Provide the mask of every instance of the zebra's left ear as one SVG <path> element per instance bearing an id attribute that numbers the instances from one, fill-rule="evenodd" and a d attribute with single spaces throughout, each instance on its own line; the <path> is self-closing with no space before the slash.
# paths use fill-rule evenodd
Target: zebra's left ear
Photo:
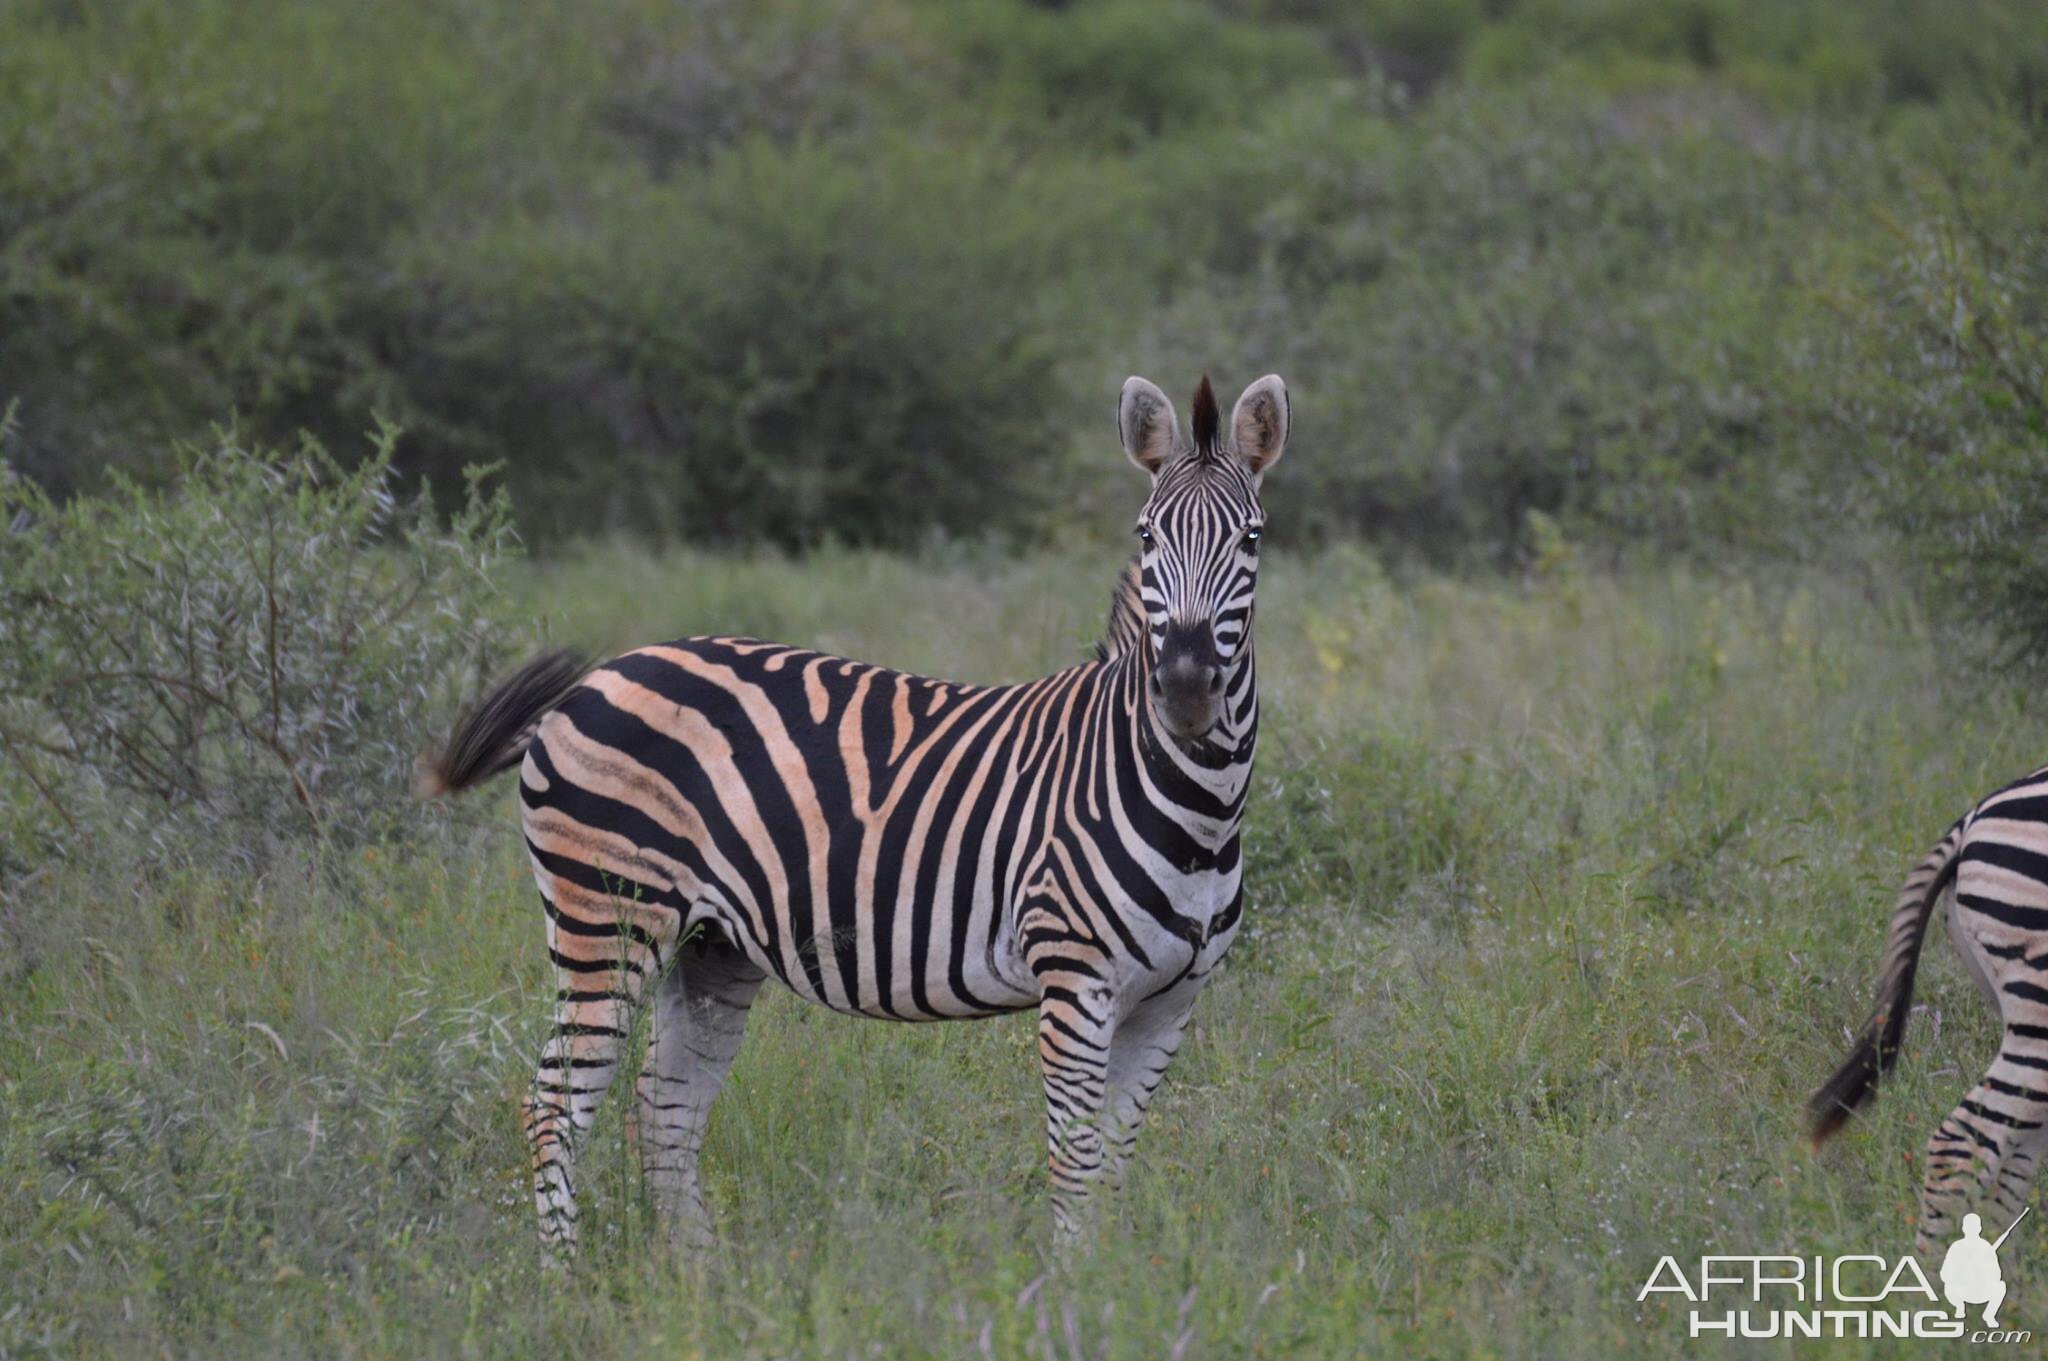
<path id="1" fill-rule="evenodd" d="M 1248 386 L 1235 404 L 1232 420 L 1232 435 L 1237 453 L 1247 462 L 1254 476 L 1258 476 L 1281 458 L 1287 441 L 1290 423 L 1289 401 L 1284 383 L 1278 375 L 1269 374 Z"/>

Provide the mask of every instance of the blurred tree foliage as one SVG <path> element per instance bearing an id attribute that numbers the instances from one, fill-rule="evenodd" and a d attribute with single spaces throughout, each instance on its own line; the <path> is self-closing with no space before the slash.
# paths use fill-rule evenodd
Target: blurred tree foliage
<path id="1" fill-rule="evenodd" d="M 1027 534 L 1104 515 L 1109 394 L 1134 369 L 1182 385 L 1208 367 L 1227 385 L 1277 368 L 1293 385 L 1305 449 L 1271 493 L 1304 532 L 1364 535 L 1437 561 L 1518 559 L 1534 512 L 1585 546 L 1812 551 L 1849 525 L 1885 525 L 1941 575 L 2023 577 L 2040 455 L 2020 356 L 2038 355 L 2039 159 L 2048 112 L 2048 9 L 2031 0 L 1081 0 L 708 0 L 563 8 L 498 1 L 255 4 L 254 0 L 23 0 L 0 19 L 0 396 L 20 399 L 14 459 L 58 493 L 96 486 L 109 468 L 159 478 L 154 451 L 232 411 L 254 438 L 350 444 L 380 411 L 408 426 L 402 470 L 444 479 L 476 459 L 502 459 L 526 523 L 543 536 L 621 530 L 722 541 L 920 543 L 935 535 Z"/>

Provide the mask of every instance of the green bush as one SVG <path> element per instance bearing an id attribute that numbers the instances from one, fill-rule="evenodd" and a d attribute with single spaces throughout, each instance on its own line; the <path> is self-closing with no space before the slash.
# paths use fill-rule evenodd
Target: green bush
<path id="1" fill-rule="evenodd" d="M 935 57 L 892 0 L 773 0 L 698 0 L 681 6 L 662 0 L 638 0 L 605 13 L 577 15 L 576 22 L 610 69 L 594 106 L 597 123 L 619 136 L 657 178 L 753 135 L 779 140 L 862 132 L 910 94 Z"/>
<path id="2" fill-rule="evenodd" d="M 1283 728 L 1274 755 L 1262 755 L 1260 808 L 1256 816 L 1261 836 L 1250 842 L 1247 880 L 1262 915 L 1334 902 L 1350 904 L 1367 915 L 1389 917 L 1403 909 L 1402 895 L 1419 881 L 1438 878 L 1453 886 L 1488 834 L 1473 815 L 1475 777 L 1471 762 L 1455 753 L 1446 758 L 1406 739 L 1371 736 L 1348 741 L 1321 734 L 1292 734 Z"/>
<path id="3" fill-rule="evenodd" d="M 56 494 L 98 486 L 98 470 L 115 465 L 160 477 L 171 440 L 200 437 L 230 409 L 252 433 L 286 443 L 303 427 L 337 446 L 353 439 L 398 384 L 409 307 L 388 256 L 405 235 L 550 190 L 553 167 L 595 147 L 589 93 L 601 86 L 571 26 L 436 5 L 253 6 L 233 0 L 178 5 L 142 2 L 99 7 L 66 23 L 63 6 L 10 6 L 0 27 L 0 277 L 0 374 L 24 415 L 17 460 Z"/>
<path id="4" fill-rule="evenodd" d="M 939 16 L 938 28 L 965 65 L 977 105 L 1013 122 L 1035 139 L 1053 136 L 1130 147 L 1160 135 L 1237 121 L 1244 110 L 1292 80 L 1328 69 L 1328 57 L 1304 33 L 1288 25 L 1233 22 L 1206 5 L 1179 0 L 1116 0 L 1044 8 L 1005 0 L 980 0 Z"/>
<path id="5" fill-rule="evenodd" d="M 614 527 L 723 538 L 904 543 L 933 532 L 1019 527 L 1066 416 L 1057 362 L 1098 332 L 1105 290 L 1091 261 L 1127 258 L 1123 188 L 1083 165 L 1027 167 L 971 129 L 945 141 L 876 126 L 915 46 L 896 11 L 798 0 L 769 7 L 627 5 L 575 24 L 510 5 L 257 8 L 216 0 L 182 12 L 143 3 L 81 28 L 14 14 L 0 22 L 0 82 L 18 93 L 0 117 L 0 396 L 22 398 L 18 461 L 57 493 L 91 486 L 107 464 L 164 476 L 131 448 L 198 431 L 230 409 L 256 437 L 286 442 L 303 428 L 334 447 L 381 409 L 412 429 L 401 468 L 446 480 L 472 461 L 502 461 L 538 532 Z"/>
<path id="6" fill-rule="evenodd" d="M 211 447 L 178 451 L 176 489 L 156 493 L 121 479 L 111 494 L 56 504 L 40 486 L 0 464 L 0 782 L 15 823 L 0 840 L 18 860 L 88 834 L 101 816 L 129 824 L 164 855 L 253 854 L 273 837 L 359 838 L 405 818 L 412 763 L 453 693 L 471 689 L 506 641 L 490 573 L 511 546 L 507 501 L 471 482 L 464 503 L 444 521 L 425 495 L 401 501 L 392 489 L 393 433 L 385 430 L 355 468 L 344 468 L 309 439 L 287 454 L 249 447 L 230 431 Z"/>
<path id="7" fill-rule="evenodd" d="M 434 300 L 439 322 L 416 335 L 423 376 L 403 412 L 442 435 L 443 457 L 488 453 L 501 430 L 520 432 L 511 471 L 552 526 L 609 525 L 720 540 L 814 543 L 826 537 L 902 546 L 939 529 L 979 533 L 1024 525 L 1072 417 L 1057 397 L 1059 365 L 1093 302 L 1076 295 L 1078 258 L 1116 239 L 1115 190 L 1019 170 L 999 154 L 890 142 L 865 160 L 806 140 L 784 147 L 756 137 L 663 185 L 620 186 L 603 221 L 572 213 L 513 221 L 463 239 L 420 244 L 406 264 Z"/>
<path id="8" fill-rule="evenodd" d="M 783 170 L 760 148 L 724 172 L 701 167 L 740 138 L 856 127 L 864 114 L 845 93 L 887 85 L 893 12 L 797 1 L 772 7 L 625 4 L 588 23 L 513 5 L 258 6 L 216 0 L 191 5 L 123 4 L 75 25 L 33 6 L 0 14 L 0 21 L 0 376 L 0 399 L 22 399 L 16 461 L 57 494 L 93 486 L 108 465 L 161 478 L 169 469 L 134 450 L 200 434 L 229 409 L 254 436 L 286 443 L 303 428 L 337 448 L 381 410 L 412 413 L 404 470 L 446 476 L 479 457 L 504 460 L 516 490 L 583 487 L 594 465 L 606 472 L 603 491 L 569 502 L 578 514 L 640 503 L 648 476 L 672 483 L 697 473 L 644 404 L 646 389 L 664 389 L 678 354 L 652 349 L 672 338 L 640 326 L 648 271 L 681 277 L 677 307 L 702 303 L 687 287 L 753 289 L 701 328 L 692 344 L 716 352 L 721 403 L 687 411 L 701 442 L 754 419 L 766 387 L 792 381 L 772 353 L 758 382 L 740 372 L 779 340 L 743 309 L 780 295 L 779 322 L 819 317 L 789 339 L 866 349 L 873 336 L 819 333 L 853 306 L 889 333 L 989 356 L 1032 319 L 1013 306 L 964 337 L 957 326 L 992 275 L 1041 262 L 998 253 L 1044 221 L 996 195 L 1018 230 L 949 248 L 966 271 L 948 274 L 933 245 L 949 231 L 986 226 L 964 200 L 989 180 L 934 186 L 932 174 L 880 175 L 896 194 L 852 217 L 847 194 L 874 173 L 856 156 L 803 151 Z M 496 246 L 559 229 L 592 250 L 627 245 L 639 266 L 594 280 L 616 292 L 577 293 L 590 277 L 487 277 L 483 261 L 520 271 L 535 263 Z M 855 263 L 851 294 L 813 312 L 803 288 L 839 286 L 827 233 L 900 230 L 882 279 Z M 757 250 L 734 227 L 810 207 L 791 191 L 796 175 L 828 169 L 834 204 L 789 225 L 782 247 Z M 502 325 L 496 299 L 542 291 L 569 309 Z M 532 380 L 567 406 L 552 423 L 498 384 Z M 919 398 L 952 411 L 987 397 L 969 380 Z M 931 328 L 930 297 L 952 308 L 953 329 Z M 979 435 L 989 435 L 1033 393 L 1021 390 Z M 1001 386 L 1028 390 L 1034 371 L 1010 371 Z M 952 442 L 957 431 L 935 427 L 913 439 Z M 929 524 L 914 501 L 894 518 Z"/>
<path id="9" fill-rule="evenodd" d="M 1423 91 L 1456 69 L 1466 46 L 1487 29 L 1488 11 L 1501 6 L 1488 0 L 1269 0 L 1268 13 L 1311 27 L 1350 69 L 1377 71 L 1413 90 Z"/>
<path id="10" fill-rule="evenodd" d="M 1179 296 L 1149 362 L 1169 372 L 1210 364 L 1234 376 L 1275 369 L 1290 377 L 1306 457 L 1269 494 L 1309 533 L 1364 532 L 1409 551 L 1447 560 L 1518 555 L 1529 510 L 1560 516 L 1595 540 L 1696 548 L 1775 540 L 1788 522 L 1772 513 L 1798 468 L 1771 455 L 1802 437 L 1805 398 L 1787 381 L 1782 352 L 1816 323 L 1795 278 L 1840 194 L 1859 190 L 1864 163 L 1800 122 L 1775 120 L 1738 98 L 1709 90 L 1621 100 L 1548 90 L 1487 96 L 1444 90 L 1416 113 L 1306 97 L 1275 111 L 1251 133 L 1211 148 L 1219 179 L 1240 189 L 1189 235 L 1208 268 L 1203 283 Z"/>
<path id="11" fill-rule="evenodd" d="M 472 461 L 501 461 L 533 533 L 895 545 L 1101 518 L 1102 398 L 1135 369 L 1171 383 L 1286 373 L 1311 457 L 1273 488 L 1309 534 L 1365 534 L 1438 559 L 1518 557 L 1530 510 L 1552 516 L 1586 547 L 1805 547 L 1831 423 L 1814 419 L 1811 360 L 1839 339 L 1808 285 L 1853 256 L 1890 278 L 1891 156 L 1913 177 L 1938 159 L 1911 131 L 1924 116 L 1999 98 L 1996 125 L 2033 137 L 2048 84 L 2048 8 L 2022 0 L 1831 5 L 1818 0 L 1149 1 L 627 1 L 573 13 L 501 0 L 336 6 L 132 0 L 0 7 L 0 399 L 21 398 L 15 463 L 60 497 L 121 466 L 148 482 L 171 473 L 159 451 L 232 412 L 253 440 L 288 444 L 302 429 L 338 449 L 382 410 L 408 426 L 400 473 L 445 481 Z"/>
<path id="12" fill-rule="evenodd" d="M 1852 6 L 1814 0 L 1516 0 L 1488 7 L 1498 16 L 1471 41 L 1465 74 L 1491 84 L 1568 74 L 1576 81 L 1610 85 L 1612 73 L 1650 64 L 1673 70 L 1725 74 L 1752 91 L 1771 93 L 1789 105 L 1846 108 L 1983 97 L 2035 98 L 2048 71 L 2048 18 L 2038 5 L 1977 4 L 1961 9 L 1945 0 L 1868 0 Z"/>
<path id="13" fill-rule="evenodd" d="M 1851 293 L 1844 344 L 1834 357 L 1834 414 L 1863 493 L 1950 607 L 1950 617 L 1995 639 L 2003 661 L 2048 668 L 2048 389 L 2048 228 L 2038 208 L 2048 190 L 2048 145 L 1976 115 L 1932 122 L 1922 134 L 1944 149 L 1928 159 L 1940 169 L 1913 177 L 1885 252 L 1862 262 L 1871 282 Z"/>

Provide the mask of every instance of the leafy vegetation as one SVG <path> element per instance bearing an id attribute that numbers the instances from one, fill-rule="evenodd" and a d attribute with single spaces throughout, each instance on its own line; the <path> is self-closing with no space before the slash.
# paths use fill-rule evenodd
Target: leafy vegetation
<path id="1" fill-rule="evenodd" d="M 1845 374 L 1865 374 L 1867 418 L 1845 433 L 1869 438 L 1867 497 L 1924 571 L 1943 606 L 1970 618 L 1996 620 L 2004 659 L 2038 669 L 2048 661 L 2048 556 L 2041 551 L 2048 528 L 2048 237 L 2037 206 L 2048 189 L 2048 144 L 2022 139 L 1996 121 L 1972 120 L 1905 190 L 1910 212 L 1894 223 L 1896 252 L 1872 266 L 1885 285 L 1879 298 L 1854 311 Z M 1842 407 L 1858 399 L 1843 391 Z"/>
<path id="2" fill-rule="evenodd" d="M 571 16 L 513 3 L 318 6 L 148 0 L 84 7 L 50 0 L 0 15 L 0 395 L 21 398 L 20 460 L 60 494 L 163 444 L 236 410 L 254 437 L 285 443 L 304 427 L 341 448 L 380 411 L 412 430 L 400 465 L 447 481 L 469 461 L 503 459 L 530 530 L 548 539 L 608 528 L 726 543 L 923 545 L 933 536 L 1036 535 L 1095 513 L 1105 400 L 1126 372 L 1286 371 L 1319 459 L 1287 489 L 1303 533 L 1367 536 L 1436 562 L 1520 560 L 1531 510 L 1556 518 L 1589 547 L 1864 555 L 1928 496 L 1872 497 L 1870 450 L 1935 417 L 1920 323 L 1945 328 L 1936 241 L 1966 244 L 1977 338 L 1990 326 L 2037 345 L 2031 260 L 2048 69 L 2048 12 L 2025 0 L 1875 0 L 1850 7 L 1813 0 L 1237 0 L 631 2 Z M 1954 511 L 1984 545 L 1983 562 L 2023 554 L 2036 518 Z"/>
<path id="3" fill-rule="evenodd" d="M 394 435 L 384 431 L 365 460 L 346 470 L 309 439 L 288 455 L 248 448 L 235 433 L 178 453 L 175 489 L 158 493 L 119 479 L 111 495 L 54 504 L 41 487 L 0 465 L 0 805 L 0 859 L 19 871 L 52 842 L 97 842 L 109 817 L 172 859 L 221 854 L 246 860 L 273 834 L 347 840 L 400 821 L 411 757 L 425 746 L 428 724 L 454 693 L 488 675 L 506 640 L 492 572 L 512 545 L 506 500 L 471 481 L 466 501 L 444 522 L 424 495 L 400 501 L 391 490 Z"/>

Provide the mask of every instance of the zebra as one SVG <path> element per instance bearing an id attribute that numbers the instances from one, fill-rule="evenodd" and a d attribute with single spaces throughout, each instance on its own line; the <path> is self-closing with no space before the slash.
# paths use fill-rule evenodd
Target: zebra
<path id="1" fill-rule="evenodd" d="M 712 1241 L 697 1166 L 710 1110 L 738 1050 L 750 1004 L 769 975 L 805 999 L 857 1016 L 900 1020 L 977 1018 L 1035 1009 L 1055 1244 L 1070 1246 L 1091 1224 L 1091 1192 L 1120 1183 L 1149 1104 L 1184 1035 L 1194 1001 L 1237 935 L 1243 903 L 1241 831 L 1259 725 L 1252 605 L 1263 529 L 1260 483 L 1286 446 L 1291 414 L 1284 382 L 1269 374 L 1243 391 L 1226 430 L 1207 376 L 1194 394 L 1188 440 L 1158 386 L 1134 376 L 1122 386 L 1116 417 L 1124 453 L 1152 479 L 1104 636 L 1091 660 L 1026 684 L 960 685 L 744 637 L 693 637 L 629 652 L 593 669 L 569 653 L 539 657 L 471 710 L 439 753 L 423 761 L 423 793 L 452 793 L 518 766 L 523 828 L 558 983 L 553 1029 L 523 1111 L 543 1250 L 556 1261 L 577 1245 L 574 1153 L 615 1075 L 635 1007 L 651 1018 L 631 1127 L 665 1237 L 693 1249 Z"/>
<path id="2" fill-rule="evenodd" d="M 1930 1254 L 1952 1227 L 1975 1186 L 2006 1224 L 2025 1203 L 2039 1160 L 2048 1147 L 2048 766 L 1990 794 L 1955 823 L 1906 879 L 1892 911 L 1874 1011 L 1848 1056 L 1808 1103 L 1808 1139 L 1816 1150 L 1873 1096 L 1875 1087 L 1897 1060 L 1909 1014 L 1917 963 L 1927 924 L 1945 898 L 1949 936 L 1977 985 L 1999 1014 L 2004 1028 L 1999 1051 L 1984 1077 L 1939 1124 L 1927 1143 L 1916 1233 L 1916 1252 Z"/>

